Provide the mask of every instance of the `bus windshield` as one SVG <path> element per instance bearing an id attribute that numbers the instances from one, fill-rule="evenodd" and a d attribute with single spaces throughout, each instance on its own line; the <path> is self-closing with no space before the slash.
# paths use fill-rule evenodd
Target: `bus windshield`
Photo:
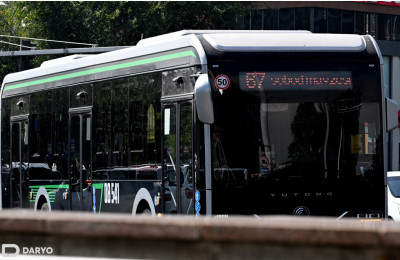
<path id="1" fill-rule="evenodd" d="M 249 214 L 259 214 L 340 215 L 352 208 L 354 216 L 361 214 L 353 204 L 374 208 L 375 202 L 383 199 L 371 196 L 373 190 L 383 187 L 382 165 L 380 163 L 382 155 L 379 76 L 362 77 L 357 68 L 348 67 L 344 70 L 334 71 L 324 69 L 316 71 L 277 71 L 271 72 L 257 68 L 250 70 L 244 70 L 243 65 L 236 68 L 231 67 L 231 74 L 223 74 L 230 79 L 230 86 L 224 90 L 216 88 L 214 93 L 215 123 L 212 127 L 213 192 L 220 195 L 214 199 L 214 209 L 232 213 Z M 222 71 L 215 71 L 216 78 Z M 238 206 L 245 202 L 247 206 Z M 241 209 L 247 212 L 236 212 Z"/>

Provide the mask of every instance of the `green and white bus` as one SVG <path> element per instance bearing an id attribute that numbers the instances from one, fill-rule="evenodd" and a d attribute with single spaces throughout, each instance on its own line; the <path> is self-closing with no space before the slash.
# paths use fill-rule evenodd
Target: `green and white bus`
<path id="1" fill-rule="evenodd" d="M 317 34 L 301 31 L 194 31 L 186 30 L 142 40 L 134 47 L 97 55 L 76 55 L 44 62 L 39 68 L 7 75 L 1 89 L 1 208 L 32 208 L 36 210 L 65 210 L 88 211 L 98 214 L 105 212 L 144 213 L 155 215 L 161 213 L 207 215 L 255 214 L 260 215 L 272 214 L 342 216 L 365 218 L 383 218 L 387 216 L 386 199 L 387 132 L 397 126 L 397 103 L 383 97 L 382 57 L 372 36 Z"/>

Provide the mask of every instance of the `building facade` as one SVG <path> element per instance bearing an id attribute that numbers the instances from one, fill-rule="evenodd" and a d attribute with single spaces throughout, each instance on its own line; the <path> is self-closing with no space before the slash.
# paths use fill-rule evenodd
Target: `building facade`
<path id="1" fill-rule="evenodd" d="M 237 29 L 264 30 L 306 30 L 315 33 L 330 33 L 359 34 L 361 35 L 368 34 L 373 36 L 377 42 L 382 53 L 384 66 L 384 76 L 385 96 L 394 100 L 398 103 L 400 109 L 400 80 L 399 76 L 400 72 L 400 2 L 380 1 L 342 1 L 289 1 L 285 2 L 275 1 L 269 1 L 265 2 L 253 2 L 252 10 L 245 16 L 237 16 Z M 399 170 L 399 151 L 400 133 L 398 128 L 388 135 L 389 144 L 389 170 Z"/>

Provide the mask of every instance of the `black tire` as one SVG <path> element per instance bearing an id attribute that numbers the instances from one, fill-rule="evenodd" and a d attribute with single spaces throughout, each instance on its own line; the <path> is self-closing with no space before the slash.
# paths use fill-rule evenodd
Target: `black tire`
<path id="1" fill-rule="evenodd" d="M 40 209 L 40 211 L 50 211 L 48 203 L 43 203 Z"/>
<path id="2" fill-rule="evenodd" d="M 149 215 L 152 215 L 151 210 L 146 208 L 147 209 L 145 209 L 139 214 L 142 215 L 147 215 L 145 216 Z"/>

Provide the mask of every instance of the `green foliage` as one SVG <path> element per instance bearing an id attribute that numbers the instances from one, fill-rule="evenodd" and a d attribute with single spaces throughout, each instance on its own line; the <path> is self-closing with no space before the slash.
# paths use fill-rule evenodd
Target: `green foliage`
<path id="1" fill-rule="evenodd" d="M 175 1 L 156 2 L 134 1 L 103 1 L 99 2 L 87 1 L 11 1 L 0 7 L 0 24 L 1 34 L 62 41 L 98 44 L 98 46 L 124 46 L 135 45 L 141 38 L 154 36 L 185 29 L 235 29 L 236 23 L 236 17 L 248 12 L 250 4 L 243 2 Z M 42 41 L 31 41 L 39 49 L 86 47 L 67 44 Z M 5 74 L 18 68 L 17 58 L 2 59 L 3 64 L 0 70 L 0 81 Z M 38 67 L 43 61 L 58 57 L 56 56 L 37 56 L 31 62 Z M 18 46 L 5 45 L 0 42 L 1 51 L 19 50 Z M 4 38 L 2 40 L 19 44 L 21 40 Z"/>
<path id="2" fill-rule="evenodd" d="M 246 4 L 241 2 L 209 2 L 195 1 L 191 2 L 171 1 L 164 2 L 124 1 L 100 2 L 84 1 L 80 2 L 74 1 L 60 1 L 28 2 L 18 1 L 8 3 L 2 15 L 15 30 L 18 36 L 22 36 L 66 41 L 83 42 L 95 44 L 102 46 L 134 45 L 141 39 L 142 35 L 146 37 L 167 33 L 184 29 L 235 29 L 235 17 L 247 11 Z M 36 42 L 38 48 L 57 48 L 68 47 L 58 43 Z"/>
<path id="3" fill-rule="evenodd" d="M 248 12 L 248 3 L 236 2 L 219 2 L 197 1 L 186 2 L 178 1 L 172 1 L 168 2 L 150 2 L 150 7 L 146 16 L 146 20 L 142 20 L 144 24 L 143 30 L 147 36 L 152 36 L 185 29 L 235 29 L 236 21 L 235 22 L 236 16 Z"/>
<path id="4" fill-rule="evenodd" d="M 2 81 L 4 76 L 10 73 L 16 72 L 18 70 L 18 66 L 17 62 L 15 58 L 6 57 L 2 57 L 1 59 L 0 57 L 0 80 Z"/>

